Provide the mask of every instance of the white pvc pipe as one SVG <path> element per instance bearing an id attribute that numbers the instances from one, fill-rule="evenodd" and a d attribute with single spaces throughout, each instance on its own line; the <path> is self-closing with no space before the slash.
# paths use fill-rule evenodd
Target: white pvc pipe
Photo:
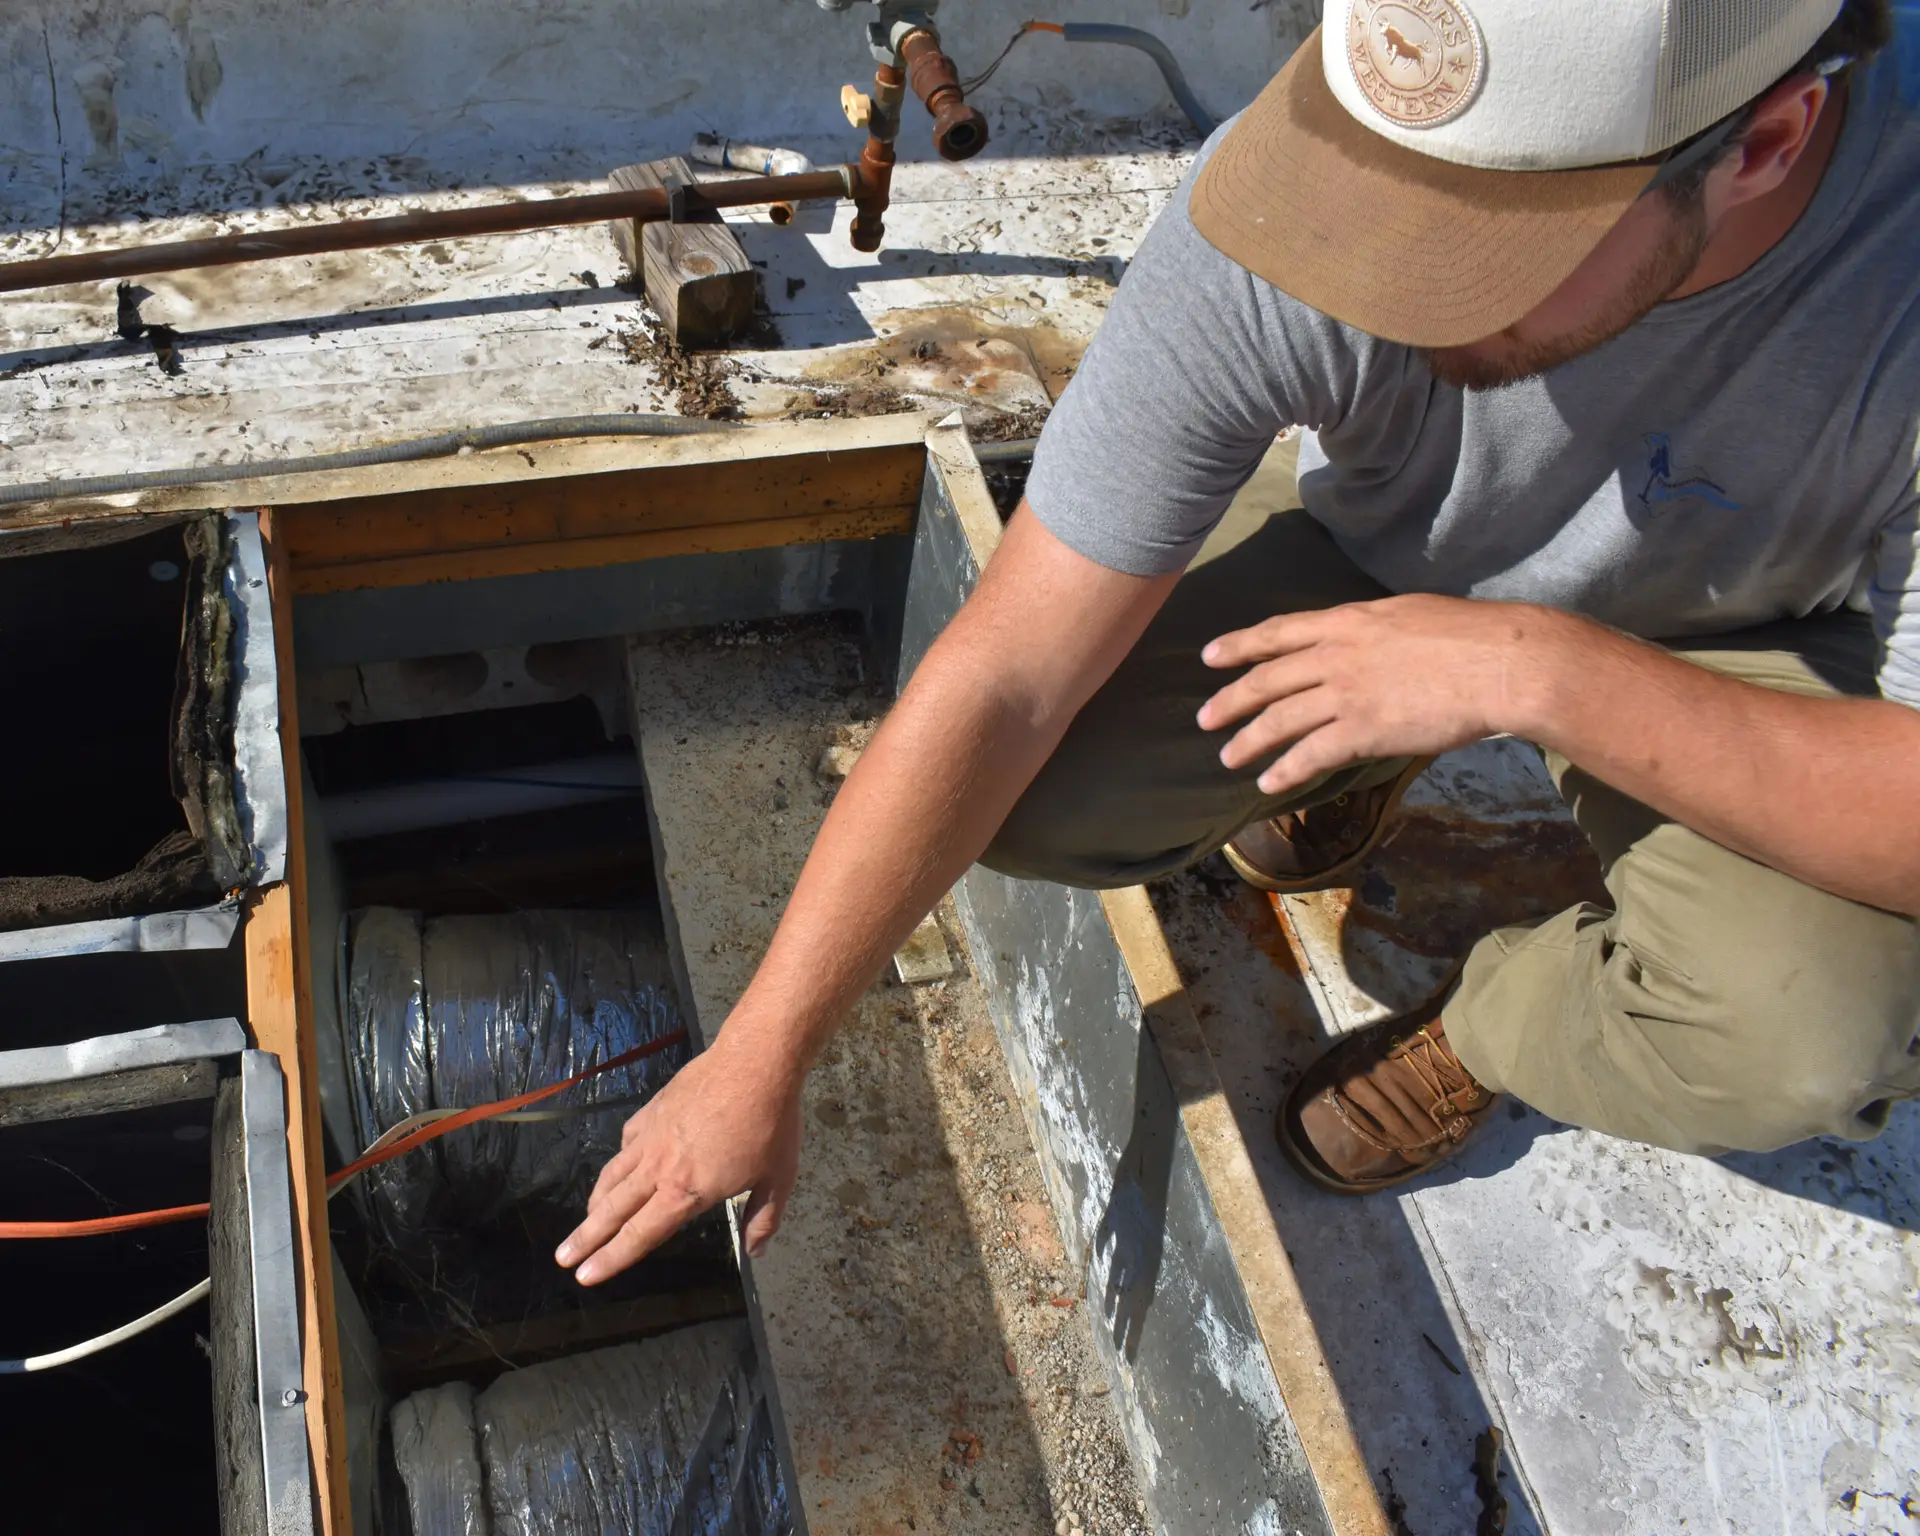
<path id="1" fill-rule="evenodd" d="M 687 156 L 694 163 L 767 175 L 805 174 L 815 169 L 813 163 L 799 152 L 783 148 L 772 148 L 729 140 L 715 133 L 696 134 Z"/>

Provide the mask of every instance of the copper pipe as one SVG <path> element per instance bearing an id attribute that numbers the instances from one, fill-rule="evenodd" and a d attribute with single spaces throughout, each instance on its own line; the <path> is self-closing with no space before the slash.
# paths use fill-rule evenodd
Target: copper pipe
<path id="1" fill-rule="evenodd" d="M 988 144 L 988 124 L 983 114 L 965 101 L 954 63 L 940 48 L 938 37 L 922 28 L 910 32 L 899 42 L 899 55 L 906 64 L 912 88 L 934 118 L 934 144 L 941 157 L 951 161 L 963 160 L 976 154 Z"/>
<path id="2" fill-rule="evenodd" d="M 797 175 L 708 182 L 674 189 L 652 188 L 505 203 L 336 222 L 0 263 L 0 293 L 280 258 L 625 219 L 654 223 L 725 208 L 810 200 L 871 197 L 870 173 L 858 164 Z M 884 177 L 879 195 L 884 208 Z"/>
<path id="3" fill-rule="evenodd" d="M 864 252 L 879 251 L 884 237 L 884 215 L 890 202 L 890 181 L 895 162 L 895 145 L 906 82 L 905 72 L 896 65 L 883 63 L 876 68 L 869 120 L 869 136 L 860 159 L 862 191 L 855 199 L 857 213 L 850 230 L 850 241 L 854 249 Z"/>
<path id="4" fill-rule="evenodd" d="M 879 251 L 884 237 L 884 215 L 889 205 L 891 176 L 895 159 L 893 144 L 871 136 L 863 150 L 860 165 L 863 192 L 856 200 L 856 215 L 850 230 L 850 240 L 854 249 L 864 252 Z"/>

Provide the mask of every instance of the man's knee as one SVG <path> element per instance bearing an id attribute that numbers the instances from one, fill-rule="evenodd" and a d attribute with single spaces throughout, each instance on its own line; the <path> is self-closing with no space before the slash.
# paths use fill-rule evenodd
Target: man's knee
<path id="1" fill-rule="evenodd" d="M 1722 927 L 1671 958 L 1615 954 L 1607 967 L 1616 1058 L 1643 1080 L 1658 1118 L 1672 1133 L 1650 1138 L 1692 1149 L 1766 1151 L 1823 1134 L 1863 1139 L 1879 1132 L 1889 1100 L 1920 1094 L 1920 1056 L 1915 1049 L 1920 1020 L 1920 960 L 1910 923 L 1870 909 L 1854 908 L 1851 913 L 1828 913 L 1815 934 L 1784 944 L 1765 922 L 1749 929 Z"/>
<path id="2" fill-rule="evenodd" d="M 1075 821 L 1053 821 L 1023 812 L 1018 806 L 977 861 L 982 865 L 1010 878 L 1045 881 L 1093 890 L 1114 889 L 1145 882 L 1183 867 L 1206 850 L 1183 848 L 1160 850 L 1126 849 L 1119 838 L 1098 836 L 1100 828 Z"/>

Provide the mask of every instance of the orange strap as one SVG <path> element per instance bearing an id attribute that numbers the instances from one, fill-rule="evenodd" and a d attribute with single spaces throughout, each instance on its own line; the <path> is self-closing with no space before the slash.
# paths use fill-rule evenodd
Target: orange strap
<path id="1" fill-rule="evenodd" d="M 470 1108 L 423 1127 L 388 1146 L 363 1157 L 328 1176 L 329 1190 L 367 1169 L 392 1160 L 454 1130 L 530 1106 L 594 1076 L 610 1071 L 687 1042 L 689 1034 L 684 1028 L 659 1037 L 555 1083 L 503 1100 Z M 0 1222 L 0 1239 L 83 1237 L 135 1230 L 207 1217 L 209 1204 L 198 1204 L 73 1221 L 26 1221 Z"/>

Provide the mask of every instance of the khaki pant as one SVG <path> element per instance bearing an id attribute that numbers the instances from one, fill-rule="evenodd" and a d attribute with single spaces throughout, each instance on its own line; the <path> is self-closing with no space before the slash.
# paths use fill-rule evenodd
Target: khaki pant
<path id="1" fill-rule="evenodd" d="M 1556 1119 L 1684 1151 L 1767 1150 L 1821 1133 L 1865 1140 L 1882 1130 L 1891 1101 L 1920 1094 L 1920 924 L 1825 893 L 1724 849 L 1549 755 L 1549 766 L 1579 825 L 1599 853 L 1614 910 L 1585 904 L 1536 924 L 1491 933 L 1474 947 L 1444 1023 L 1461 1059 L 1484 1084 L 1509 1091 Z M 1283 799 L 1260 793 L 1256 767 L 1233 774 L 1217 761 L 1220 739 L 1198 729 L 1194 714 L 1223 679 L 1197 659 L 1206 640 L 1272 615 L 1389 595 L 1352 565 L 1313 520 L 1297 510 L 1274 515 L 1247 541 L 1188 574 L 1129 658 L 1076 719 L 1059 749 L 1012 812 L 982 862 L 1009 874 L 1095 888 L 1138 883 L 1209 855 L 1249 822 L 1398 775 L 1405 759 L 1357 764 Z M 1872 692 L 1873 636 L 1864 617 L 1840 615 L 1674 645 L 1689 660 L 1761 685 L 1814 695 Z"/>

